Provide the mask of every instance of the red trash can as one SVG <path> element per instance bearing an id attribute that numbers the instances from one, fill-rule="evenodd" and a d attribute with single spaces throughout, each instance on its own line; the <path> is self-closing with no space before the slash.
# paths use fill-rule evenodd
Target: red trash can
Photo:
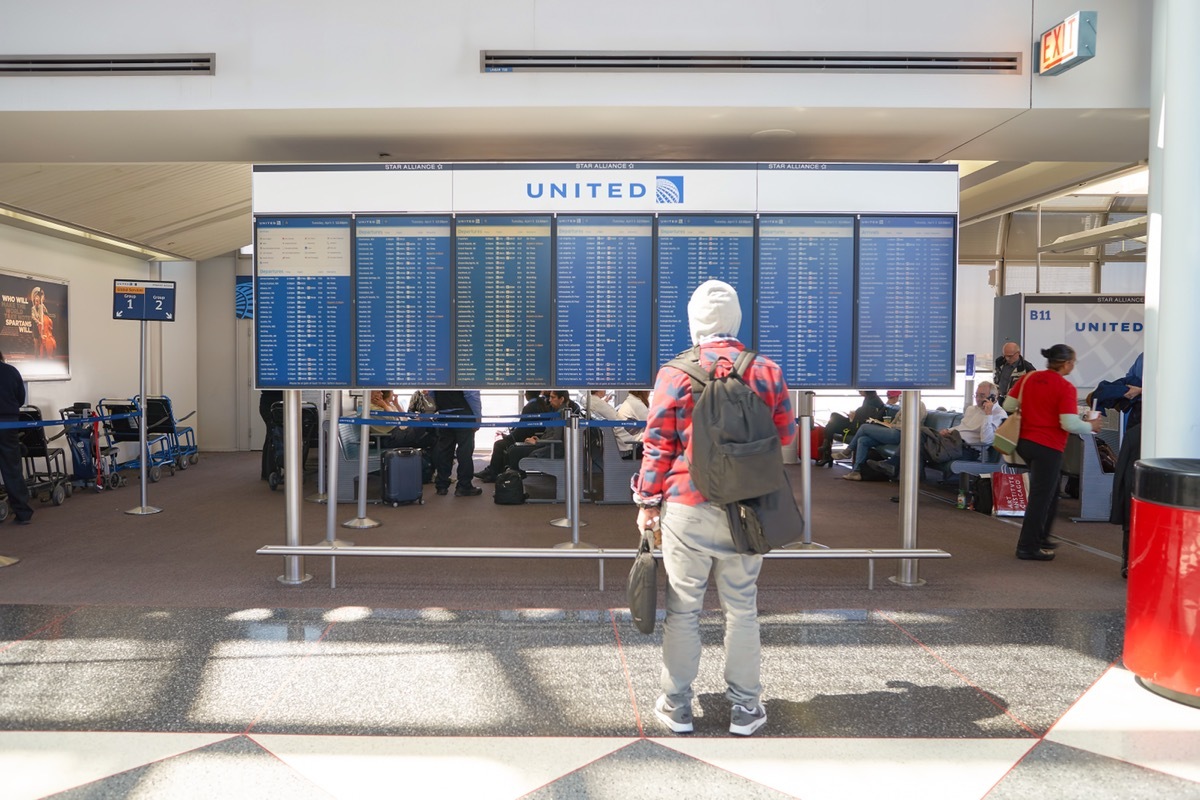
<path id="1" fill-rule="evenodd" d="M 1136 463 L 1132 494 L 1126 627 L 1123 662 L 1147 689 L 1181 703 L 1200 707 L 1200 459 L 1148 459 Z"/>

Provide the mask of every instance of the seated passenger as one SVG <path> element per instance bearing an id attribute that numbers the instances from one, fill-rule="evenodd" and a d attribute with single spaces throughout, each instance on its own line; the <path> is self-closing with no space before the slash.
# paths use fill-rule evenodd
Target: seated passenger
<path id="1" fill-rule="evenodd" d="M 863 399 L 861 406 L 845 415 L 834 412 L 825 426 L 823 443 L 818 453 L 817 466 L 832 467 L 832 447 L 835 437 L 842 436 L 842 441 L 847 442 L 862 424 L 873 418 L 883 419 L 887 411 L 886 407 L 876 391 L 872 390 L 860 390 L 859 393 Z"/>
<path id="2" fill-rule="evenodd" d="M 593 390 L 584 397 L 584 410 L 588 418 L 595 419 L 600 419 L 612 421 L 618 419 L 617 410 L 607 401 L 607 392 L 603 390 Z"/>
<path id="3" fill-rule="evenodd" d="M 648 417 L 649 392 L 645 390 L 631 390 L 617 411 L 618 418 L 622 420 L 636 420 L 645 421 Z M 613 429 L 615 439 L 622 459 L 631 459 L 640 458 L 642 437 L 646 428 L 630 428 L 618 427 Z"/>
<path id="4" fill-rule="evenodd" d="M 564 458 L 564 451 L 562 445 L 565 435 L 565 429 L 562 425 L 545 428 L 544 433 L 530 436 L 516 442 L 508 448 L 505 458 L 509 469 L 519 469 L 519 462 L 525 457 Z M 575 405 L 575 411 L 579 408 L 570 400 L 568 392 L 561 390 L 551 390 L 548 395 L 550 410 L 554 412 L 560 412 L 565 408 Z M 557 447 L 550 443 L 557 442 Z"/>
<path id="5" fill-rule="evenodd" d="M 513 428 L 495 442 L 488 465 L 475 476 L 484 483 L 494 483 L 500 472 L 504 471 L 507 462 L 506 457 L 508 450 L 515 444 L 544 433 L 546 427 L 531 422 Z M 553 410 L 544 393 L 539 390 L 526 390 L 525 395 L 525 403 L 520 412 L 523 417 L 543 414 Z"/>
<path id="6" fill-rule="evenodd" d="M 902 413 L 897 412 L 891 421 L 873 420 L 862 425 L 854 435 L 848 444 L 853 455 L 853 468 L 843 479 L 857 481 L 862 480 L 862 470 L 872 449 L 878 445 L 891 444 L 899 444 L 901 440 Z M 924 402 L 919 402 L 919 415 L 918 426 L 923 425 L 928 412 Z"/>
<path id="7" fill-rule="evenodd" d="M 979 461 L 984 448 L 992 444 L 996 430 L 1008 415 L 997 401 L 995 384 L 985 381 L 979 384 L 975 391 L 975 404 L 964 411 L 961 424 L 935 432 L 923 428 L 922 452 L 926 463 L 936 466 L 958 460 Z M 869 460 L 867 464 L 894 478 L 899 473 L 899 453 L 886 460 Z"/>
<path id="8" fill-rule="evenodd" d="M 398 448 L 423 448 L 433 432 L 431 428 L 420 428 L 397 425 L 370 425 L 371 435 L 379 437 L 380 446 L 383 450 Z M 377 390 L 370 393 L 370 412 L 401 413 L 402 409 L 392 390 Z"/>

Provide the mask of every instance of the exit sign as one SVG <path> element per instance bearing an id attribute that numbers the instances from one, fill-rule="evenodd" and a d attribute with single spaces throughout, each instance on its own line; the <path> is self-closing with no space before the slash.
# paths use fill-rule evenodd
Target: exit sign
<path id="1" fill-rule="evenodd" d="M 1097 12 L 1079 11 L 1056 25 L 1042 34 L 1037 46 L 1038 75 L 1056 75 L 1090 59 L 1095 55 Z"/>

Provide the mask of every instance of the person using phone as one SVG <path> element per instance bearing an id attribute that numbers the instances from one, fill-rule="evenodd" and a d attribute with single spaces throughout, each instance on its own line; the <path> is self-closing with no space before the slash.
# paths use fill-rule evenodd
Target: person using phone
<path id="1" fill-rule="evenodd" d="M 928 463 L 935 466 L 957 460 L 979 461 L 983 450 L 993 442 L 996 430 L 1008 415 L 997 401 L 995 384 L 985 381 L 976 386 L 974 397 L 975 403 L 965 410 L 961 422 L 957 425 L 934 432 L 927 429 L 922 430 L 922 449 Z M 866 463 L 890 477 L 895 477 L 899 471 L 899 453 L 884 461 L 870 460 Z M 935 441 L 930 445 L 929 436 L 941 439 L 940 443 Z"/>

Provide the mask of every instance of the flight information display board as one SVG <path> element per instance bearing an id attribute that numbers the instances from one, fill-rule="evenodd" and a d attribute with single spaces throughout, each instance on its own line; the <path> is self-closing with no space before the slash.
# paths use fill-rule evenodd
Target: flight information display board
<path id="1" fill-rule="evenodd" d="M 451 302 L 450 279 L 451 218 L 447 215 L 432 216 L 414 215 L 410 216 L 357 216 L 355 220 L 355 265 L 354 280 L 356 348 L 356 385 L 363 387 L 444 387 L 450 385 Z"/>
<path id="2" fill-rule="evenodd" d="M 653 219 L 650 215 L 628 216 L 558 216 L 556 232 L 555 386 L 562 388 L 635 388 L 652 386 L 654 378 L 651 326 L 653 263 Z"/>
<path id="3" fill-rule="evenodd" d="M 256 217 L 255 270 L 256 385 L 260 388 L 347 387 L 351 384 L 351 216 L 296 217 Z"/>
<path id="4" fill-rule="evenodd" d="M 732 285 L 738 294 L 742 315 L 739 338 L 749 346 L 753 331 L 754 279 L 754 217 L 738 215 L 714 216 L 664 216 L 658 222 L 655 358 L 657 364 L 664 363 L 692 345 L 688 323 L 687 305 L 695 289 L 706 280 L 717 279 Z"/>
<path id="5" fill-rule="evenodd" d="M 454 385 L 461 387 L 499 387 L 550 388 L 551 366 L 553 289 L 551 282 L 551 215 L 512 216 L 478 215 L 457 217 L 455 231 L 454 322 Z"/>
<path id="6" fill-rule="evenodd" d="M 841 388 L 853 385 L 852 343 L 853 329 L 855 217 L 851 216 L 765 215 L 759 218 L 758 312 L 756 350 L 779 363 L 790 388 Z"/>
<path id="7" fill-rule="evenodd" d="M 868 388 L 905 389 L 943 388 L 954 384 L 953 346 L 956 257 L 956 218 L 951 216 L 863 216 L 859 219 L 859 274 L 858 281 L 856 386 Z"/>

